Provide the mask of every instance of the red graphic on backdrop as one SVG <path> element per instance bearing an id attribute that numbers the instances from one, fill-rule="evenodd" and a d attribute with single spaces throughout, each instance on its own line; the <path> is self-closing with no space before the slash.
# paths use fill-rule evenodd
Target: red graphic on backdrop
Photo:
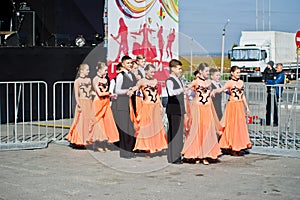
<path id="1" fill-rule="evenodd" d="M 167 37 L 167 43 L 166 48 L 167 56 L 169 59 L 169 55 L 171 59 L 173 58 L 172 47 L 172 45 L 175 40 L 175 29 L 173 28 L 169 30 L 171 31 L 170 32 L 168 36 Z"/>
<path id="2" fill-rule="evenodd" d="M 157 25 L 159 28 L 158 33 L 157 31 L 158 45 L 160 53 L 160 57 L 159 61 L 162 62 L 163 53 L 164 49 L 164 45 L 163 32 L 163 26 L 159 26 L 157 23 Z"/>
<path id="3" fill-rule="evenodd" d="M 119 27 L 117 35 L 109 34 L 119 45 L 118 53 L 115 59 L 108 60 L 109 72 L 109 79 L 116 77 L 115 66 L 120 62 L 120 58 L 125 55 L 130 55 L 129 52 L 132 52 L 133 55 L 138 55 L 140 54 L 145 56 L 148 63 L 152 63 L 158 69 L 154 76 L 158 80 L 166 80 L 169 75 L 168 61 L 163 60 L 164 51 L 166 51 L 168 60 L 173 59 L 173 53 L 172 46 L 175 41 L 175 28 L 171 28 L 169 33 L 167 36 L 167 43 L 165 40 L 163 34 L 164 30 L 163 26 L 156 23 L 157 27 L 157 30 L 151 29 L 150 26 L 145 23 L 140 25 L 140 29 L 136 32 L 130 31 L 123 18 L 119 18 Z M 132 47 L 133 48 L 129 48 L 128 42 L 128 37 L 129 31 L 132 38 L 136 39 L 141 36 L 141 42 L 133 42 Z M 157 44 L 153 45 L 149 39 L 155 31 L 157 32 L 156 36 L 157 40 Z M 159 49 L 159 55 L 158 57 L 156 47 L 160 48 Z"/>
<path id="4" fill-rule="evenodd" d="M 156 47 L 149 41 L 149 34 L 150 36 L 155 30 L 150 28 L 146 23 L 140 26 L 140 30 L 136 32 L 131 32 L 132 35 L 136 35 L 140 36 L 141 34 L 143 38 L 141 44 L 137 42 L 133 42 L 133 46 L 132 53 L 135 55 L 139 55 L 139 54 L 143 55 L 147 58 L 152 59 L 156 57 L 157 55 L 156 51 Z M 136 36 L 132 36 L 134 37 Z"/>
<path id="5" fill-rule="evenodd" d="M 113 34 L 111 34 L 111 37 L 119 43 L 119 47 L 118 54 L 115 60 L 117 62 L 118 62 L 121 56 L 121 53 L 123 53 L 123 55 L 129 55 L 128 52 L 128 27 L 127 27 L 123 18 L 120 18 L 119 21 L 119 27 L 118 34 L 117 36 L 113 36 Z M 120 37 L 120 41 L 118 40 Z"/>

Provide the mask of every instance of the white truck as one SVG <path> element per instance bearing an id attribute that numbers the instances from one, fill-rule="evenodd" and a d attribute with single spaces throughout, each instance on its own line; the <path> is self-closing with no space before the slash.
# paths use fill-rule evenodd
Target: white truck
<path id="1" fill-rule="evenodd" d="M 274 31 L 242 31 L 239 46 L 233 47 L 230 54 L 231 66 L 238 65 L 241 69 L 241 73 L 249 77 L 262 77 L 262 73 L 266 67 L 266 63 L 271 60 L 275 63 L 282 63 L 284 68 L 285 72 L 289 79 L 294 79 L 295 77 L 297 59 L 296 50 L 295 37 L 295 33 L 291 33 Z"/>

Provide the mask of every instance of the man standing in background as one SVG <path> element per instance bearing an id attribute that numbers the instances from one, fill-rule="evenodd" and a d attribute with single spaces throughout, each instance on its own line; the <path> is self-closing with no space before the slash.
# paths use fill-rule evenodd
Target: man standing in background
<path id="1" fill-rule="evenodd" d="M 279 64 L 276 64 L 276 70 L 277 74 L 275 79 L 270 79 L 266 81 L 266 84 L 269 85 L 284 84 L 285 77 L 284 75 L 283 68 L 281 63 L 277 63 Z M 275 89 L 276 98 L 274 98 L 274 111 L 273 126 L 278 126 L 278 112 L 277 103 L 280 99 L 282 95 L 283 86 L 276 86 Z M 269 104 L 267 104 L 267 112 L 269 119 L 268 121 L 267 119 L 267 125 L 271 124 L 270 123 L 271 107 L 271 94 L 269 100 L 269 94 L 268 96 L 268 100 Z"/>
<path id="2" fill-rule="evenodd" d="M 269 61 L 267 64 L 267 66 L 263 73 L 263 76 L 262 81 L 265 83 L 270 80 L 274 80 L 274 79 L 276 76 L 276 71 L 273 66 L 274 66 L 274 62 L 273 61 Z M 271 86 L 267 86 L 267 97 L 266 114 L 266 125 L 270 125 L 271 117 Z M 274 111 L 277 110 L 277 107 L 274 106 Z M 274 117 L 275 119 L 275 116 Z"/>

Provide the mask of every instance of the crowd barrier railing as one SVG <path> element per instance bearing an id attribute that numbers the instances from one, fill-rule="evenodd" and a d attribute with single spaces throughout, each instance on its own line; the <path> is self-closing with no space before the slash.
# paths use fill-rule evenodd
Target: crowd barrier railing
<path id="1" fill-rule="evenodd" d="M 1 138 L 0 145 L 0 149 L 18 149 L 40 147 L 45 147 L 49 141 L 62 142 L 66 143 L 65 137 L 68 133 L 73 120 L 73 116 L 75 104 L 73 89 L 74 81 L 59 81 L 53 84 L 53 120 L 48 120 L 47 116 L 48 108 L 47 83 L 40 81 L 33 81 L 31 82 L 0 82 L 0 91 L 1 95 L 0 104 L 1 121 L 0 134 Z M 252 114 L 245 116 L 247 121 L 250 138 L 253 146 L 253 150 L 259 149 L 265 151 L 292 151 L 299 154 L 300 150 L 300 124 L 296 122 L 299 120 L 300 112 L 300 105 L 298 100 L 299 88 L 298 84 L 267 85 L 260 83 L 248 83 L 245 83 L 245 94 Z M 222 102 L 225 109 L 228 96 L 224 92 Z M 266 114 L 267 102 L 270 106 L 270 115 L 268 120 Z M 275 123 L 274 114 L 277 110 L 278 119 Z M 50 134 L 49 127 L 53 127 Z"/>
<path id="2" fill-rule="evenodd" d="M 68 133 L 72 123 L 73 115 L 74 111 L 73 110 L 75 106 L 75 103 L 73 91 L 74 81 L 59 81 L 54 83 L 53 88 L 53 124 L 50 125 L 53 126 L 53 135 L 52 140 L 56 142 L 66 142 L 64 139 L 65 137 Z"/>
<path id="3" fill-rule="evenodd" d="M 283 150 L 300 152 L 300 124 L 295 123 L 299 120 L 300 105 L 297 99 L 298 96 L 299 86 L 290 84 L 266 85 L 262 83 L 245 83 L 245 93 L 251 112 L 251 114 L 247 116 L 247 120 L 250 138 L 254 148 L 270 152 L 272 150 L 277 151 L 281 151 Z"/>
<path id="4" fill-rule="evenodd" d="M 43 81 L 19 81 L 15 82 L 0 82 L 0 122 L 1 120 L 0 129 L 0 149 L 3 150 L 42 148 L 47 147 L 49 141 L 48 134 L 47 118 L 48 108 L 48 97 L 47 84 Z"/>

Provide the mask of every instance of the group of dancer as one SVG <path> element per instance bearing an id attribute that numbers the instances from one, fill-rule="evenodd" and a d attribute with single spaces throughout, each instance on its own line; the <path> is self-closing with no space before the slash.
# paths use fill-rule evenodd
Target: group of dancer
<path id="1" fill-rule="evenodd" d="M 173 59 L 169 62 L 170 76 L 166 81 L 166 88 L 168 99 L 165 110 L 161 102 L 158 90 L 158 81 L 153 78 L 156 70 L 155 66 L 151 64 L 145 64 L 145 57 L 139 55 L 135 61 L 130 56 L 123 56 L 117 67 L 118 76 L 110 81 L 107 77 L 107 66 L 100 61 L 96 67 L 98 73 L 93 79 L 89 78 L 89 67 L 86 63 L 80 65 L 77 78 L 74 83 L 75 99 L 77 103 L 73 123 L 69 133 L 66 138 L 72 144 L 78 146 L 92 145 L 95 151 L 109 151 L 109 144 L 115 144 L 119 149 L 121 158 L 133 158 L 139 153 L 144 153 L 148 156 L 166 149 L 168 162 L 175 164 L 180 164 L 184 161 L 207 164 L 213 160 L 217 160 L 222 153 L 227 152 L 234 156 L 242 156 L 247 149 L 251 148 L 245 115 L 250 113 L 244 93 L 244 84 L 240 77 L 240 70 L 236 65 L 231 68 L 231 79 L 223 86 L 219 84 L 220 74 L 217 68 L 211 68 L 205 63 L 201 63 L 195 73 L 195 79 L 188 85 L 184 85 L 180 78 L 182 73 L 182 64 L 178 59 Z M 223 117 L 222 108 L 220 98 L 225 91 L 229 96 Z M 168 123 L 168 130 L 166 134 L 162 115 L 166 112 Z M 213 80 L 208 79 L 210 75 Z M 102 143 L 107 145 L 98 145 Z"/>

